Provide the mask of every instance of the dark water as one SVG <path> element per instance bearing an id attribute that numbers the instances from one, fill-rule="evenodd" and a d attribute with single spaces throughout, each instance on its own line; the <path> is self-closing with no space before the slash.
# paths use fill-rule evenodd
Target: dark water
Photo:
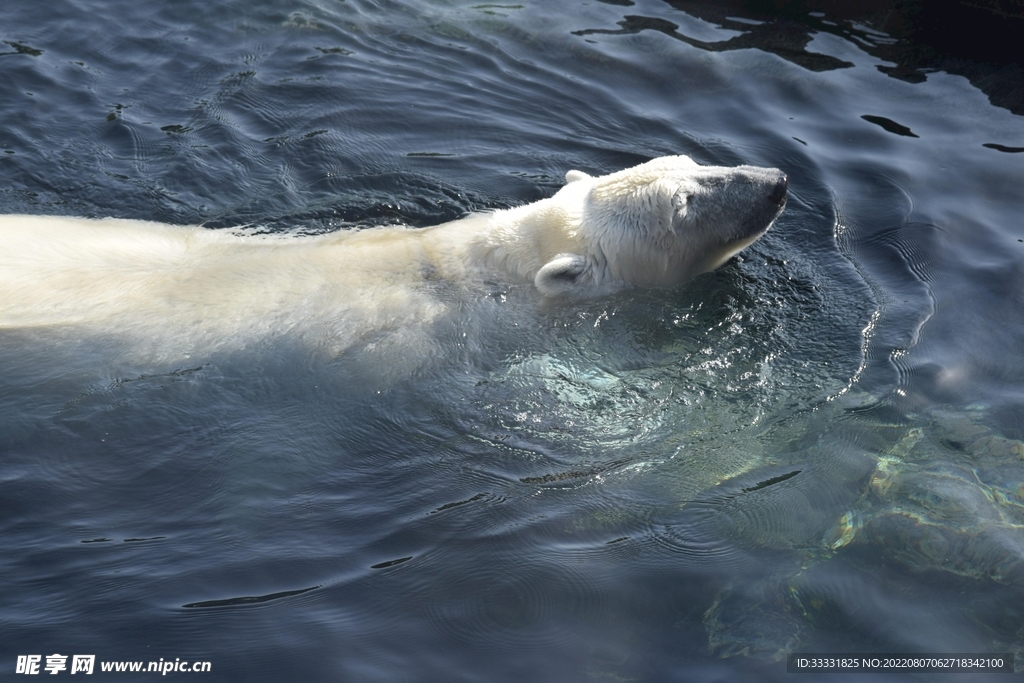
<path id="1" fill-rule="evenodd" d="M 825 14 L 761 15 L 736 7 L 648 1 L 500 4 L 449 2 L 13 2 L 0 12 L 0 212 L 137 218 L 218 227 L 250 223 L 311 232 L 393 223 L 431 225 L 473 210 L 516 205 L 553 194 L 570 167 L 601 174 L 665 154 L 688 153 L 701 163 L 776 166 L 790 174 L 790 204 L 772 232 L 733 262 L 672 292 L 633 292 L 584 304 L 540 306 L 530 288 L 499 288 L 435 326 L 441 352 L 424 364 L 388 370 L 370 345 L 327 359 L 279 334 L 260 344 L 159 364 L 140 365 L 110 340 L 43 339 L 20 329 L 0 332 L 1 668 L 13 673 L 18 654 L 95 654 L 98 661 L 209 660 L 212 680 L 452 681 L 785 680 L 785 652 L 1013 652 L 1024 657 L 1024 153 L 1024 120 L 1011 104 L 1023 85 L 1006 63 L 894 61 L 895 38 L 863 19 Z M 929 678 L 879 674 L 873 681 Z"/>

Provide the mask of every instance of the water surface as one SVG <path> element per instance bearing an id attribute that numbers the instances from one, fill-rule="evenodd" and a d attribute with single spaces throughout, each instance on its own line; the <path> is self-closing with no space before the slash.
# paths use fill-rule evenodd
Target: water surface
<path id="1" fill-rule="evenodd" d="M 880 27 L 845 16 L 721 13 L 677 2 L 581 2 L 558 5 L 410 1 L 153 3 L 70 0 L 52 5 L 17 0 L 5 6 L 0 53 L 0 210 L 6 213 L 105 216 L 313 233 L 386 224 L 432 225 L 477 210 L 518 205 L 553 194 L 570 168 L 602 174 L 666 154 L 687 154 L 704 164 L 775 166 L 791 177 L 788 209 L 762 240 L 716 272 L 669 292 L 633 291 L 596 301 L 541 305 L 530 287 L 496 283 L 433 326 L 438 349 L 422 362 L 403 364 L 371 342 L 327 358 L 283 332 L 244 346 L 146 362 L 124 349 L 122 330 L 95 339 L 57 331 L 5 330 L 0 333 L 0 527 L 4 539 L 1 666 L 13 672 L 18 654 L 95 654 L 98 660 L 206 660 L 215 680 L 463 681 L 782 680 L 787 652 L 1021 652 L 1024 521 L 1024 321 L 1023 118 L 965 77 L 979 72 L 1012 81 L 1000 67 L 917 71 L 884 50 L 897 40 Z"/>

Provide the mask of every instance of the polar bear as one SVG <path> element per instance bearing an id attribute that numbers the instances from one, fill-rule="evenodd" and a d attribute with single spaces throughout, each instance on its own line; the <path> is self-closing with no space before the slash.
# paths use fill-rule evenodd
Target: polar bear
<path id="1" fill-rule="evenodd" d="M 446 304 L 436 293 L 439 282 L 466 286 L 498 277 L 532 283 L 543 298 L 592 297 L 629 286 L 671 287 L 715 268 L 762 236 L 785 207 L 788 177 L 776 168 L 702 166 L 685 156 L 669 156 L 603 176 L 569 170 L 566 185 L 550 198 L 515 208 L 474 215 L 426 229 L 391 227 L 338 232 L 316 237 L 260 236 L 237 231 L 174 226 L 132 220 L 0 215 L 0 330 L 63 327 L 111 331 L 154 339 L 173 339 L 190 349 L 286 331 L 316 321 L 318 337 L 330 337 L 336 353 L 370 330 L 396 330 L 441 316 Z"/>

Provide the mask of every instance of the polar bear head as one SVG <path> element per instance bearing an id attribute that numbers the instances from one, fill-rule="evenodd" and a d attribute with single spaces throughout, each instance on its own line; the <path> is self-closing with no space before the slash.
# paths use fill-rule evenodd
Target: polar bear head
<path id="1" fill-rule="evenodd" d="M 764 234 L 786 205 L 788 178 L 781 170 L 748 166 L 731 167 L 701 166 L 685 155 L 659 158 L 609 175 L 594 177 L 576 170 L 566 174 L 567 185 L 552 198 L 557 213 L 568 228 L 571 248 L 546 257 L 534 276 L 535 286 L 546 296 L 584 296 L 623 286 L 670 287 L 716 268 Z"/>

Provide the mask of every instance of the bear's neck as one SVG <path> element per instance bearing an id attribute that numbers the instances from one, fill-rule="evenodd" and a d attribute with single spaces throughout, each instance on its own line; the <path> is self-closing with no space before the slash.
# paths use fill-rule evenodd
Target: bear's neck
<path id="1" fill-rule="evenodd" d="M 478 214 L 435 228 L 427 232 L 436 232 L 436 238 L 429 240 L 438 251 L 434 260 L 444 264 L 449 272 L 461 270 L 461 276 L 478 276 L 483 272 L 498 272 L 519 280 L 532 281 L 541 267 L 559 254 L 580 253 L 582 246 L 579 236 L 581 217 L 566 210 L 564 202 L 549 198 L 529 205 L 482 214 Z"/>

